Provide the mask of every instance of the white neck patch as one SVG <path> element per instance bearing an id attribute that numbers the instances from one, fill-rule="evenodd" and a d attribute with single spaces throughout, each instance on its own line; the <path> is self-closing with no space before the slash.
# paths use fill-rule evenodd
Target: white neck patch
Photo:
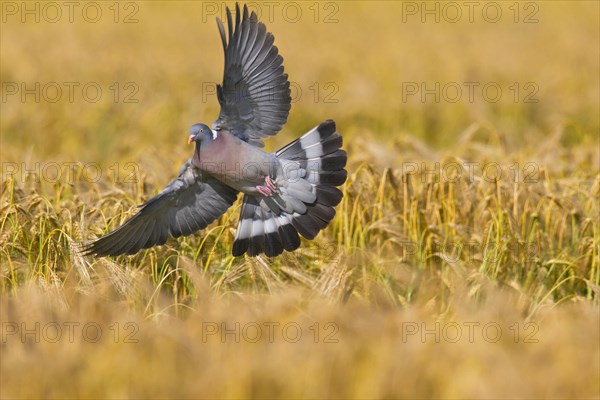
<path id="1" fill-rule="evenodd" d="M 213 138 L 213 140 L 216 140 L 218 135 L 218 131 L 214 130 L 211 129 Z"/>

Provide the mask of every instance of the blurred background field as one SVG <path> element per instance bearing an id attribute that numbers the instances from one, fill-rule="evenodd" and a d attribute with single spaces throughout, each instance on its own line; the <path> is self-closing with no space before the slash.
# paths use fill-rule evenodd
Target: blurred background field
<path id="1" fill-rule="evenodd" d="M 215 18 L 232 2 L 141 1 L 137 2 L 75 2 L 71 23 L 68 6 L 56 2 L 61 18 L 44 2 L 3 2 L 0 41 L 2 197 L 0 207 L 1 304 L 0 395 L 4 398 L 61 397 L 179 397 L 600 398 L 600 258 L 600 73 L 600 6 L 596 1 L 474 2 L 472 11 L 462 2 L 255 2 L 250 5 L 273 32 L 292 84 L 294 100 L 288 124 L 266 147 L 275 150 L 329 117 L 336 121 L 350 158 L 344 199 L 331 226 L 296 252 L 276 259 L 230 256 L 239 204 L 204 232 L 128 257 L 97 259 L 78 256 L 75 245 L 113 229 L 171 180 L 192 150 L 185 143 L 190 124 L 212 121 L 219 112 L 213 85 L 221 80 L 223 59 Z M 297 342 L 279 332 L 270 340 L 267 327 L 292 323 L 302 328 Z M 262 334 L 256 341 L 251 333 L 258 325 Z"/>

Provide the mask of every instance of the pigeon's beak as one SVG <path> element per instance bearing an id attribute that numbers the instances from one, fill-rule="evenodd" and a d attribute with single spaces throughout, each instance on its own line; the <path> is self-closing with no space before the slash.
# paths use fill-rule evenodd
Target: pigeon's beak
<path id="1" fill-rule="evenodd" d="M 195 135 L 190 135 L 188 138 L 188 139 L 187 143 L 190 144 L 195 141 L 196 138 Z"/>

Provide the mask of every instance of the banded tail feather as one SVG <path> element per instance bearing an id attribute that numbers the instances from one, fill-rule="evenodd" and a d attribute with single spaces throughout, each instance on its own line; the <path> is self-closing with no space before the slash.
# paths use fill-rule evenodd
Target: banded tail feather
<path id="1" fill-rule="evenodd" d="M 263 253 L 270 257 L 280 255 L 284 250 L 293 251 L 301 245 L 299 235 L 310 240 L 315 238 L 319 231 L 325 228 L 336 214 L 334 207 L 341 201 L 343 194 L 337 187 L 346 182 L 347 172 L 344 168 L 347 161 L 347 154 L 341 147 L 343 143 L 342 137 L 336 130 L 335 121 L 327 120 L 297 139 L 277 151 L 275 155 L 282 165 L 294 167 L 293 173 L 288 170 L 275 177 L 279 190 L 277 194 L 269 198 L 245 195 L 233 247 L 233 256 L 240 256 L 247 252 L 251 257 Z"/>

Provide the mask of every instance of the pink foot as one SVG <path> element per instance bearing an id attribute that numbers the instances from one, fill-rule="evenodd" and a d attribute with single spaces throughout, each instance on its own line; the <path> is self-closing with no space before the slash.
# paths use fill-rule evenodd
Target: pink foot
<path id="1" fill-rule="evenodd" d="M 276 192 L 277 190 L 277 188 L 274 181 L 271 179 L 269 175 L 265 176 L 265 184 L 272 192 Z"/>
<path id="2" fill-rule="evenodd" d="M 264 185 L 262 185 L 256 186 L 257 191 L 261 194 L 266 197 L 270 197 L 271 196 L 275 193 L 277 192 L 277 188 L 273 180 L 267 175 L 265 178 Z"/>

